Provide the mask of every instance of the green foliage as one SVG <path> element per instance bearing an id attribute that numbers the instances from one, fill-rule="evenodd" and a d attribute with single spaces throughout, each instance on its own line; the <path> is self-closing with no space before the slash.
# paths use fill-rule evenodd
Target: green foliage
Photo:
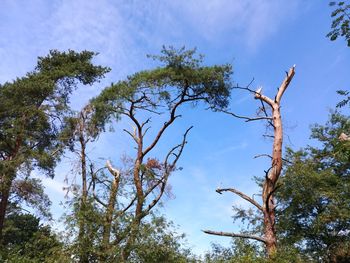
<path id="1" fill-rule="evenodd" d="M 258 244 L 242 239 L 233 239 L 231 247 L 226 248 L 216 244 L 212 244 L 211 250 L 205 254 L 203 262 L 208 263 L 305 263 L 309 261 L 304 258 L 302 258 L 294 248 L 286 247 L 279 247 L 279 252 L 271 258 L 267 259 L 262 249 Z"/>
<path id="2" fill-rule="evenodd" d="M 343 141 L 338 138 L 341 133 L 350 133 L 350 121 L 348 117 L 335 112 L 331 114 L 330 120 L 325 126 L 315 125 L 312 131 L 312 137 L 320 142 L 320 147 L 309 147 L 296 152 L 288 150 L 286 159 L 290 161 L 282 179 L 283 186 L 279 189 L 277 196 L 279 207 L 277 231 L 283 244 L 294 245 L 302 252 L 319 262 L 328 262 L 332 256 L 340 252 L 349 244 L 350 216 L 350 183 L 349 179 L 350 165 L 350 146 L 348 141 Z M 348 255 L 344 254 L 345 259 L 349 260 Z"/>
<path id="3" fill-rule="evenodd" d="M 96 203 L 92 197 L 88 197 L 84 205 L 82 205 L 79 193 L 77 187 L 73 194 L 73 198 L 65 203 L 68 209 L 70 208 L 71 213 L 64 214 L 62 218 L 67 227 L 65 233 L 66 238 L 65 241 L 69 248 L 69 253 L 73 259 L 78 260 L 79 256 L 83 255 L 91 262 L 97 262 L 100 255 L 100 249 L 101 251 L 100 243 L 103 224 L 103 214 L 100 207 Z M 84 221 L 83 236 L 79 236 L 79 229 L 81 221 Z"/>
<path id="4" fill-rule="evenodd" d="M 61 263 L 66 261 L 64 259 L 65 258 L 63 244 L 58 239 L 56 235 L 52 232 L 48 226 L 43 226 L 39 224 L 39 219 L 29 214 L 23 214 L 15 212 L 9 215 L 7 218 L 4 230 L 3 245 L 0 252 L 0 259 L 4 262 L 28 262 L 32 263 L 47 262 L 60 262 L 59 260 L 62 259 Z"/>
<path id="5" fill-rule="evenodd" d="M 57 146 L 60 132 L 64 125 L 63 118 L 68 113 L 69 107 L 69 95 L 79 82 L 90 85 L 104 76 L 109 69 L 98 66 L 94 66 L 91 61 L 95 53 L 86 51 L 79 53 L 72 51 L 65 52 L 51 51 L 49 55 L 45 57 L 39 57 L 35 70 L 29 73 L 24 77 L 0 85 L 0 155 L 3 161 L 11 158 L 12 162 L 0 163 L 0 170 L 3 170 L 5 165 L 11 165 L 16 168 L 25 162 L 32 164 L 34 160 L 36 166 L 48 172 L 52 176 L 52 168 L 55 162 L 55 158 L 52 154 L 52 151 L 57 150 Z"/>
<path id="6" fill-rule="evenodd" d="M 16 187 L 20 184 L 19 180 L 13 185 L 14 180 L 19 172 L 25 172 L 28 176 L 33 169 L 39 168 L 49 176 L 54 177 L 53 169 L 58 159 L 59 155 L 64 149 L 64 143 L 61 132 L 65 129 L 66 124 L 64 120 L 70 112 L 69 101 L 69 96 L 78 83 L 91 85 L 103 77 L 110 69 L 93 65 L 90 60 L 97 54 L 87 51 L 83 51 L 79 53 L 73 51 L 61 52 L 53 50 L 45 57 L 39 57 L 37 65 L 34 70 L 23 77 L 0 85 L 0 181 L 1 204 L 0 219 L 1 223 L 0 232 L 2 228 L 2 224 L 9 196 L 19 193 L 18 197 L 24 199 L 29 205 L 37 205 L 39 200 L 44 201 L 44 196 L 40 186 L 37 181 L 27 179 L 21 182 L 21 187 Z M 29 193 L 30 188 L 33 192 Z M 25 187 L 26 191 L 22 191 Z"/>
<path id="7" fill-rule="evenodd" d="M 81 204 L 78 195 L 67 204 L 73 207 L 73 213 L 64 216 L 68 227 L 66 243 L 69 244 L 68 249 L 71 258 L 78 260 L 82 252 L 88 256 L 88 262 L 118 262 L 122 251 L 120 245 L 112 245 L 107 251 L 103 251 L 101 247 L 104 214 L 100 207 L 90 197 L 82 210 L 80 206 Z M 189 250 L 184 248 L 184 240 L 185 236 L 182 234 L 177 234 L 176 230 L 172 222 L 168 222 L 163 216 L 156 216 L 152 214 L 147 222 L 142 223 L 128 262 L 147 262 L 151 263 L 164 262 L 175 263 L 196 262 L 194 257 Z M 118 238 L 129 225 L 129 216 L 117 217 L 113 225 L 112 236 Z M 85 237 L 79 237 L 78 233 L 79 220 L 85 220 Z"/>
<path id="8" fill-rule="evenodd" d="M 142 71 L 128 77 L 127 80 L 121 81 L 103 90 L 99 96 L 92 100 L 92 104 L 96 110 L 95 115 L 95 121 L 96 125 L 102 127 L 110 120 L 119 116 L 124 110 L 123 103 L 131 100 L 136 101 L 140 100 L 141 105 L 137 107 L 144 109 L 153 110 L 163 107 L 171 109 L 178 101 L 195 103 L 199 101 L 205 101 L 213 108 L 224 108 L 227 106 L 231 88 L 230 77 L 232 73 L 232 69 L 231 65 L 202 66 L 202 56 L 195 58 L 195 50 L 186 50 L 182 48 L 178 50 L 172 47 L 168 48 L 163 47 L 160 56 L 149 56 L 163 63 L 163 66 L 155 69 Z"/>
<path id="9" fill-rule="evenodd" d="M 332 29 L 327 35 L 332 41 L 336 40 L 339 36 L 344 37 L 347 42 L 347 45 L 350 46 L 350 29 L 349 25 L 350 21 L 350 14 L 349 12 L 350 8 L 350 4 L 345 1 L 331 1 L 329 5 L 335 8 L 335 10 L 330 14 L 333 19 L 331 27 Z"/>
<path id="10" fill-rule="evenodd" d="M 18 207 L 25 205 L 34 208 L 42 217 L 50 218 L 51 216 L 49 209 L 51 202 L 47 194 L 45 194 L 43 186 L 40 179 L 24 177 L 24 178 L 21 177 L 14 180 L 11 187 L 11 196 L 10 194 L 11 205 Z"/>
<path id="11" fill-rule="evenodd" d="M 348 104 L 350 100 L 349 91 L 343 90 L 338 90 L 337 93 L 342 96 L 345 97 L 344 99 L 340 101 L 337 105 L 337 108 L 341 108 Z"/>
<path id="12" fill-rule="evenodd" d="M 247 263 L 251 262 L 255 262 L 259 259 L 258 247 L 253 244 L 243 239 L 232 239 L 232 246 L 227 248 L 221 246 L 217 244 L 212 244 L 211 251 L 208 251 L 204 256 L 204 263 L 220 263 L 247 262 Z"/>
<path id="13" fill-rule="evenodd" d="M 132 253 L 129 260 L 131 262 L 145 262 L 154 263 L 161 262 L 178 263 L 197 262 L 191 253 L 189 249 L 184 249 L 183 246 L 185 235 L 177 233 L 172 222 L 168 222 L 164 217 L 151 216 L 150 222 L 146 222 L 141 225 L 140 234 L 138 237 Z"/>

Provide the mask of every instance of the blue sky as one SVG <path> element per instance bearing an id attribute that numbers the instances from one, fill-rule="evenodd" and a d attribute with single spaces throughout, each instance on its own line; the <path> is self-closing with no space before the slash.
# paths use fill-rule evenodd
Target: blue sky
<path id="1" fill-rule="evenodd" d="M 272 96 L 290 67 L 296 63 L 296 75 L 283 98 L 282 111 L 285 128 L 285 145 L 296 149 L 309 143 L 309 126 L 314 123 L 322 123 L 327 119 L 328 113 L 340 99 L 336 94 L 335 90 L 349 88 L 350 50 L 342 39 L 332 43 L 325 36 L 330 29 L 331 17 L 328 1 L 274 0 L 267 1 L 259 0 L 240 1 L 220 0 L 205 1 L 193 0 L 163 1 L 159 0 L 139 1 L 121 1 L 103 0 L 97 1 L 75 0 L 1 0 L 0 5 L 0 83 L 14 79 L 33 69 L 38 56 L 46 55 L 50 49 L 92 50 L 100 53 L 95 62 L 113 68 L 104 81 L 92 87 L 86 87 L 75 92 L 71 102 L 77 110 L 105 86 L 139 70 L 153 66 L 145 55 L 158 53 L 162 45 L 185 46 L 189 48 L 197 47 L 199 52 L 205 54 L 205 64 L 232 63 L 234 69 L 233 82 L 245 85 L 255 78 L 254 86 L 262 86 L 265 94 Z M 271 152 L 271 142 L 262 138 L 264 127 L 262 122 L 246 123 L 223 114 L 209 112 L 200 107 L 196 109 L 186 107 L 182 109 L 183 116 L 160 143 L 159 156 L 170 144 L 179 141 L 182 133 L 189 125 L 194 125 L 180 163 L 184 169 L 173 175 L 171 183 L 175 199 L 164 200 L 163 212 L 186 233 L 190 245 L 198 254 L 209 248 L 212 241 L 228 244 L 228 238 L 218 238 L 205 235 L 199 230 L 206 229 L 229 231 L 238 231 L 238 227 L 232 223 L 232 204 L 247 206 L 245 202 L 229 194 L 218 195 L 215 190 L 218 186 L 235 187 L 251 195 L 259 191 L 252 180 L 252 176 L 260 176 L 269 165 L 268 160 L 252 158 L 258 154 Z M 101 136 L 98 145 L 90 150 L 97 156 L 110 159 L 117 163 L 121 154 L 129 150 L 130 142 L 122 135 L 110 133 Z M 53 212 L 57 218 L 63 212 L 59 202 L 63 200 L 62 186 L 69 160 L 65 159 L 58 168 L 55 180 L 44 179 L 47 191 L 53 202 Z M 234 93 L 231 107 L 235 112 L 246 115 L 255 113 L 256 103 L 248 94 Z"/>

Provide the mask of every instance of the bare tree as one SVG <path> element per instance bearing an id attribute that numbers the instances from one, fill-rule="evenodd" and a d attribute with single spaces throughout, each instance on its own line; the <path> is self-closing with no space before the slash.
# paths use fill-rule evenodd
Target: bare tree
<path id="1" fill-rule="evenodd" d="M 262 204 L 259 203 L 249 196 L 234 188 L 220 188 L 215 191 L 221 194 L 224 192 L 231 192 L 239 196 L 247 201 L 252 205 L 262 214 L 264 231 L 263 236 L 259 236 L 247 234 L 223 232 L 218 231 L 204 230 L 205 233 L 213 235 L 244 238 L 255 240 L 264 243 L 268 256 L 271 257 L 277 250 L 277 241 L 275 225 L 275 211 L 276 205 L 274 197 L 274 193 L 278 187 L 277 183 L 282 169 L 282 155 L 283 133 L 282 121 L 280 109 L 281 107 L 281 100 L 295 73 L 295 65 L 285 74 L 287 75 L 278 89 L 277 93 L 273 99 L 263 94 L 262 93 L 262 87 L 255 91 L 249 88 L 249 84 L 247 87 L 237 87 L 235 88 L 245 90 L 253 94 L 255 98 L 261 102 L 260 112 L 262 112 L 264 116 L 250 117 L 240 116 L 230 112 L 226 111 L 225 112 L 238 118 L 247 119 L 245 121 L 266 120 L 273 129 L 273 139 L 272 154 L 270 155 L 265 154 L 259 156 L 268 156 L 271 160 L 271 166 L 265 173 L 265 179 L 262 188 Z M 271 115 L 268 114 L 267 107 L 271 110 Z"/>

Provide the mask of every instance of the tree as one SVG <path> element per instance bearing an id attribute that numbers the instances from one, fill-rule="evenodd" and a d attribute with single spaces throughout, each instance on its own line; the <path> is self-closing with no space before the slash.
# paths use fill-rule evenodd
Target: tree
<path id="1" fill-rule="evenodd" d="M 91 194 L 92 181 L 89 182 L 89 176 L 91 177 L 93 172 L 93 164 L 87 155 L 87 150 L 88 144 L 96 140 L 101 131 L 97 126 L 92 123 L 92 114 L 93 110 L 91 106 L 87 105 L 79 112 L 67 119 L 67 123 L 69 124 L 64 131 L 65 138 L 67 138 L 70 150 L 76 154 L 78 158 L 79 169 L 76 169 L 81 177 L 81 188 L 76 184 L 70 186 L 68 190 L 72 190 L 74 196 L 69 205 L 73 208 L 73 213 L 68 221 L 74 221 L 74 217 L 78 224 L 78 234 L 75 246 L 75 250 L 80 262 L 90 262 L 95 253 L 95 248 L 93 244 L 93 240 L 96 235 L 96 231 L 100 222 L 96 217 L 99 217 L 98 208 L 94 205 L 94 201 Z M 81 190 L 80 194 L 75 188 Z M 92 218 L 95 222 L 91 222 Z"/>
<path id="2" fill-rule="evenodd" d="M 104 251 L 113 251 L 113 246 L 121 247 L 121 261 L 126 261 L 129 257 L 134 248 L 142 221 L 160 201 L 167 190 L 169 176 L 177 169 L 176 165 L 183 151 L 187 139 L 187 135 L 191 127 L 186 130 L 181 141 L 173 147 L 160 159 L 153 153 L 165 132 L 175 121 L 181 117 L 178 113 L 178 109 L 184 104 L 190 104 L 194 105 L 202 101 L 215 108 L 222 109 L 227 106 L 231 86 L 230 81 L 231 65 L 213 66 L 202 66 L 202 56 L 195 57 L 195 50 L 176 49 L 172 48 L 163 48 L 161 56 L 151 56 L 164 64 L 153 70 L 141 71 L 103 90 L 101 94 L 91 101 L 94 111 L 93 123 L 98 127 L 103 127 L 111 120 L 121 117 L 132 124 L 133 130 L 124 129 L 134 142 L 136 146 L 136 156 L 132 158 L 132 164 L 131 169 L 124 173 L 119 169 L 112 166 L 111 162 L 107 162 L 107 167 L 110 174 L 109 185 L 109 195 L 103 200 L 95 197 L 106 212 L 102 245 Z M 118 200 L 118 196 L 122 190 L 122 182 L 130 178 L 132 183 L 128 187 L 132 189 L 129 193 L 128 200 L 123 203 Z M 154 137 L 149 136 L 150 124 L 156 117 L 161 115 L 162 119 L 159 129 L 154 132 Z M 114 225 L 124 216 L 128 218 L 130 223 L 121 229 Z M 93 176 L 93 185 L 106 180 L 101 180 L 97 176 Z M 113 229 L 118 231 L 113 239 L 111 235 Z M 153 127 L 157 127 L 156 123 Z"/>
<path id="3" fill-rule="evenodd" d="M 163 216 L 159 216 L 151 215 L 149 222 L 142 223 L 140 227 L 140 234 L 136 241 L 135 248 L 132 252 L 129 260 L 132 262 L 143 262 L 156 263 L 160 262 L 179 263 L 194 263 L 198 262 L 189 249 L 184 248 L 185 236 L 184 234 L 178 234 L 172 222 L 168 222 Z"/>
<path id="4" fill-rule="evenodd" d="M 336 40 L 339 37 L 344 37 L 347 42 L 347 44 L 350 48 L 350 24 L 349 26 L 350 20 L 350 4 L 345 1 L 331 1 L 329 4 L 330 6 L 335 8 L 335 10 L 331 13 L 331 17 L 335 20 L 332 21 L 331 29 L 332 29 L 327 35 L 330 39 L 332 41 Z"/>
<path id="5" fill-rule="evenodd" d="M 350 142 L 341 135 L 350 133 L 350 120 L 348 116 L 344 116 L 337 112 L 333 112 L 325 126 L 315 125 L 312 130 L 311 138 L 316 139 L 318 147 L 309 147 L 296 151 L 288 150 L 286 157 L 289 161 L 281 181 L 284 185 L 277 191 L 277 198 L 279 207 L 277 215 L 277 225 L 282 243 L 295 246 L 303 253 L 317 262 L 348 262 L 350 258 L 349 250 L 350 242 L 349 234 L 350 228 L 350 166 L 349 162 L 350 156 Z"/>
<path id="6" fill-rule="evenodd" d="M 23 177 L 21 174 L 13 181 L 10 191 L 10 195 L 9 200 L 10 206 L 20 209 L 25 210 L 23 206 L 34 208 L 36 213 L 37 214 L 44 218 L 49 219 L 51 218 L 51 214 L 48 208 L 51 206 L 51 202 L 48 196 L 44 191 L 44 187 L 40 179 L 36 178 L 29 178 L 28 175 Z"/>
<path id="7" fill-rule="evenodd" d="M 40 225 L 40 219 L 30 214 L 24 214 L 14 210 L 12 210 L 6 221 L 3 232 L 3 240 L 4 246 L 0 251 L 0 258 L 2 262 L 57 262 L 57 260 L 64 258 L 64 249 L 63 245 L 55 234 L 51 230 L 48 226 Z"/>
<path id="8" fill-rule="evenodd" d="M 85 51 L 79 53 L 72 51 L 65 52 L 51 51 L 47 57 L 39 57 L 35 70 L 29 73 L 24 77 L 0 85 L 0 205 L 0 241 L 11 189 L 17 174 L 20 170 L 25 170 L 29 173 L 32 169 L 39 168 L 52 178 L 53 171 L 58 155 L 63 149 L 60 139 L 60 132 L 64 126 L 64 118 L 69 112 L 69 96 L 78 83 L 90 85 L 102 78 L 109 69 L 99 66 L 95 66 L 90 62 L 96 53 Z"/>
<path id="9" fill-rule="evenodd" d="M 237 87 L 235 88 L 245 90 L 253 94 L 255 98 L 260 101 L 261 105 L 260 112 L 265 115 L 252 118 L 238 115 L 225 111 L 225 112 L 238 118 L 242 118 L 248 121 L 261 120 L 267 120 L 269 125 L 273 128 L 273 146 L 271 155 L 264 155 L 271 159 L 271 167 L 265 171 L 265 178 L 262 184 L 262 205 L 249 196 L 234 188 L 220 188 L 215 191 L 221 194 L 224 192 L 231 192 L 239 196 L 247 201 L 257 209 L 263 220 L 263 236 L 259 236 L 245 233 L 232 233 L 207 230 L 203 231 L 208 234 L 223 236 L 245 238 L 255 240 L 261 242 L 265 245 L 268 257 L 272 258 L 276 254 L 277 248 L 277 237 L 275 225 L 276 221 L 276 204 L 274 196 L 275 192 L 278 187 L 278 182 L 282 169 L 282 154 L 283 132 L 280 105 L 282 97 L 290 83 L 295 73 L 295 65 L 286 74 L 286 76 L 279 88 L 275 97 L 272 99 L 262 94 L 262 88 L 259 88 L 256 92 L 248 87 Z M 271 111 L 270 117 L 266 109 L 268 106 Z M 246 212 L 243 216 L 247 216 Z"/>
<path id="10" fill-rule="evenodd" d="M 230 247 L 226 248 L 216 244 L 212 244 L 211 250 L 206 253 L 204 257 L 204 262 L 207 263 L 291 263 L 289 262 L 298 263 L 306 263 L 311 261 L 306 258 L 302 258 L 294 248 L 290 247 L 283 247 L 279 246 L 278 253 L 273 256 L 274 257 L 267 258 L 264 256 L 264 252 L 258 244 L 250 242 L 246 239 L 233 239 Z"/>

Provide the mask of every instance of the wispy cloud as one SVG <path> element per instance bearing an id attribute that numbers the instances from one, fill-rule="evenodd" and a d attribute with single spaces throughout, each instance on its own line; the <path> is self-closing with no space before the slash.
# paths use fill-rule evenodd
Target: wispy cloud
<path id="1" fill-rule="evenodd" d="M 172 1 L 170 5 L 173 9 L 179 10 L 177 15 L 184 14 L 180 16 L 205 38 L 210 41 L 217 41 L 224 37 L 230 38 L 235 42 L 241 42 L 251 49 L 255 50 L 285 23 L 297 14 L 299 4 L 300 1 L 285 2 L 276 0 L 268 1 L 261 0 L 249 1 L 240 1 L 220 0 L 208 1 L 204 2 L 200 0 L 189 1 L 182 0 L 178 1 Z"/>
<path id="2" fill-rule="evenodd" d="M 45 179 L 42 179 L 43 184 L 47 190 L 47 191 L 52 193 L 52 192 L 59 195 L 63 197 L 66 193 L 67 192 L 63 189 L 68 186 L 67 185 L 60 181 L 55 179 L 47 178 L 43 178 Z"/>
<path id="3" fill-rule="evenodd" d="M 66 0 L 54 1 L 37 0 L 33 1 L 3 1 L 0 13 L 0 32 L 2 36 L 0 43 L 0 54 L 2 58 L 0 65 L 1 73 L 0 82 L 22 75 L 33 67 L 37 55 L 45 55 L 49 49 L 88 49 L 100 52 L 99 61 L 113 68 L 114 82 L 116 77 L 125 75 L 144 66 L 145 53 L 156 52 L 162 44 L 172 44 L 177 45 L 190 44 L 192 35 L 217 43 L 229 38 L 234 43 L 242 43 L 252 50 L 256 49 L 280 28 L 288 20 L 295 16 L 300 1 L 285 2 L 276 0 L 268 1 L 259 0 L 251 1 L 235 1 L 223 0 L 203 1 L 197 0 L 161 1 L 157 0 L 143 1 L 112 1 L 108 0 L 94 1 L 77 0 L 73 1 Z"/>

